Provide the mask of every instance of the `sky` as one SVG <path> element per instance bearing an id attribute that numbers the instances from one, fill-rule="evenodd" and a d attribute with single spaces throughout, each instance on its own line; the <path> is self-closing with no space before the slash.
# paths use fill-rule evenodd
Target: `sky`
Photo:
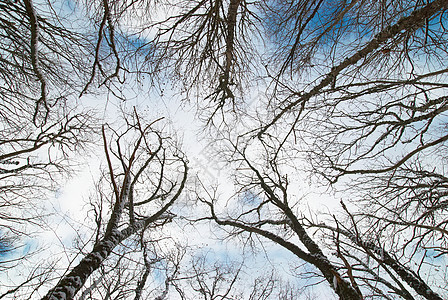
<path id="1" fill-rule="evenodd" d="M 219 131 L 205 127 L 201 118 L 203 111 L 194 102 L 182 101 L 183 97 L 175 84 L 168 84 L 162 95 L 157 92 L 143 93 L 139 90 L 126 90 L 124 94 L 126 101 L 119 100 L 110 95 L 84 95 L 77 103 L 79 109 L 95 109 L 99 121 L 97 125 L 105 121 L 114 126 L 120 126 L 119 116 L 122 110 L 130 112 L 134 108 L 148 119 L 153 120 L 163 117 L 156 125 L 163 129 L 165 133 L 178 139 L 189 161 L 190 173 L 189 184 L 180 201 L 173 211 L 191 219 L 198 216 L 207 216 L 208 208 L 195 203 L 194 185 L 198 184 L 197 177 L 208 187 L 216 185 L 221 213 L 234 210 L 242 199 L 235 196 L 238 190 L 233 181 L 232 168 L 223 163 L 219 156 L 223 154 L 216 151 L 221 145 L 215 141 Z M 44 220 L 44 226 L 24 240 L 25 245 L 10 254 L 18 257 L 27 253 L 37 251 L 32 260 L 24 261 L 22 266 L 0 274 L 0 282 L 17 283 L 23 279 L 23 275 L 39 260 L 45 263 L 54 260 L 58 271 L 62 274 L 82 258 L 78 250 L 88 251 L 93 246 L 87 242 L 94 233 L 93 212 L 89 202 L 94 196 L 96 182 L 107 165 L 104 156 L 103 150 L 100 144 L 87 149 L 77 159 L 79 165 L 70 177 L 63 178 L 55 192 L 51 193 L 49 199 L 38 205 L 52 215 Z M 299 272 L 305 270 L 311 273 L 315 271 L 312 267 L 303 265 L 298 259 L 287 251 L 272 243 L 258 243 L 252 248 L 248 246 L 242 247 L 241 239 L 223 239 L 226 230 L 207 222 L 191 224 L 181 218 L 153 235 L 164 234 L 173 238 L 163 246 L 165 251 L 174 246 L 174 241 L 184 241 L 192 249 L 198 253 L 206 253 L 206 260 L 236 261 L 240 262 L 246 254 L 243 280 L 253 279 L 253 274 L 267 272 L 271 267 L 275 268 L 280 277 L 300 285 L 309 282 L 307 278 L 301 278 Z M 332 188 L 319 185 L 315 177 L 312 178 L 302 171 L 302 162 L 294 162 L 281 170 L 291 173 L 289 195 L 296 203 L 303 216 L 311 216 L 318 212 L 329 215 L 341 210 L 339 202 L 345 195 L 340 193 L 336 194 Z M 267 102 L 264 91 L 270 88 L 261 80 L 253 90 L 247 91 L 251 96 L 245 100 L 246 112 L 255 113 Z M 261 125 L 249 117 L 242 120 L 231 119 L 231 134 L 239 133 L 252 126 Z M 248 156 L 254 163 L 262 165 L 266 163 L 258 158 L 263 149 L 261 144 L 254 138 L 248 146 Z M 318 299 L 335 297 L 325 283 L 309 291 Z M 427 257 L 436 265 L 445 262 L 435 252 L 428 251 L 420 257 Z M 74 2 L 68 1 L 59 9 L 65 12 L 73 9 Z M 129 19 L 124 29 L 131 31 L 132 26 L 139 22 Z M 38 292 L 43 295 L 48 287 L 44 287 Z M 304 83 L 300 82 L 296 88 L 303 88 Z M 315 56 L 321 60 L 325 57 L 321 54 Z M 429 265 L 428 272 L 437 269 Z M 303 300 L 310 294 L 303 294 Z M 162 275 L 156 274 L 156 280 Z M 292 148 L 299 148 L 293 143 Z M 0 253 L 3 246 L 0 242 Z M 256 196 L 252 201 L 257 202 Z M 309 77 L 316 75 L 311 73 Z"/>

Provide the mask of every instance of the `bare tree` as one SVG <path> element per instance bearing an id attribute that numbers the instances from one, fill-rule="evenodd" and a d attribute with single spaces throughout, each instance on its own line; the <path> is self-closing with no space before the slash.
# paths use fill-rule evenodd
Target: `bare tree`
<path id="1" fill-rule="evenodd" d="M 54 270 L 54 262 L 33 261 L 33 254 L 37 254 L 43 249 L 34 249 L 28 244 L 36 232 L 49 229 L 46 222 L 51 212 L 47 210 L 49 201 L 47 201 L 75 169 L 80 160 L 75 157 L 92 145 L 92 136 L 98 133 L 97 121 L 91 110 L 79 108 L 76 97 L 82 86 L 88 65 L 90 43 L 85 32 L 81 32 L 77 18 L 77 13 L 64 4 L 51 1 L 34 2 L 30 0 L 20 1 L 0 1 L 0 203 L 0 231 L 1 239 L 11 241 L 0 263 L 3 270 L 1 297 L 32 297 L 40 287 L 50 280 Z M 23 274 L 20 278 L 13 274 Z"/>
<path id="2" fill-rule="evenodd" d="M 86 70 L 88 53 L 90 45 L 85 35 L 75 30 L 77 23 L 73 20 L 68 20 L 68 15 L 75 12 L 62 13 L 65 9 L 52 6 L 57 4 L 49 2 L 36 4 L 29 0 L 17 2 L 6 0 L 0 3 L 2 10 L 0 17 L 0 33 L 2 37 L 0 44 L 0 52 L 2 56 L 0 63 L 0 73 L 2 84 L 1 103 L 1 113 L 2 121 L 9 124 L 17 124 L 16 117 L 28 118 L 30 113 L 33 123 L 37 126 L 45 122 L 54 106 L 61 104 L 81 86 Z"/>
<path id="3" fill-rule="evenodd" d="M 292 80 L 279 76 L 275 77 L 275 87 L 285 99 L 271 100 L 274 116 L 263 125 L 259 133 L 263 134 L 272 126 L 283 119 L 293 126 L 298 122 L 308 106 L 312 108 L 329 95 L 337 99 L 357 99 L 366 95 L 390 95 L 390 90 L 403 91 L 414 87 L 414 82 L 424 78 L 432 78 L 424 90 L 440 87 L 438 79 L 434 75 L 446 73 L 443 61 L 444 45 L 446 44 L 444 15 L 446 8 L 446 1 L 433 1 L 429 3 L 406 1 L 397 6 L 380 3 L 373 4 L 368 1 L 335 2 L 314 1 L 298 1 L 293 3 L 300 13 L 293 11 L 294 15 L 275 13 L 273 23 L 282 25 L 287 17 L 294 18 L 295 24 L 290 30 L 290 34 L 279 27 L 273 26 L 279 33 L 281 39 L 278 43 L 278 56 L 282 60 L 273 66 L 281 66 L 279 70 L 274 68 L 273 72 L 284 73 L 286 69 L 299 70 L 292 73 Z M 279 5 L 275 9 L 285 12 L 289 7 Z M 306 77 L 304 84 L 297 85 L 297 80 L 303 81 Z M 315 22 L 323 24 L 315 30 Z M 292 43 L 284 38 L 295 39 Z M 313 79 L 314 74 L 318 75 Z"/>
<path id="4" fill-rule="evenodd" d="M 119 1 L 103 0 L 85 4 L 95 22 L 97 30 L 97 42 L 94 54 L 95 58 L 89 82 L 83 91 L 87 90 L 91 82 L 97 78 L 106 78 L 103 83 L 119 77 L 119 82 L 132 72 L 138 78 L 148 77 L 152 85 L 159 86 L 162 91 L 165 86 L 181 86 L 180 92 L 187 101 L 196 97 L 200 108 L 207 107 L 212 116 L 221 108 L 236 109 L 245 87 L 249 85 L 254 70 L 253 66 L 258 55 L 257 46 L 260 41 L 260 21 L 253 3 L 238 0 L 220 1 L 162 1 L 155 3 L 148 1 Z M 110 59 L 112 56 L 115 69 L 111 69 Z"/>
<path id="5" fill-rule="evenodd" d="M 283 119 L 296 118 L 309 102 L 329 92 L 350 94 L 365 84 L 373 85 L 375 80 L 388 80 L 393 74 L 398 80 L 389 80 L 395 88 L 403 89 L 403 81 L 409 80 L 404 74 L 411 73 L 411 80 L 423 75 L 419 72 L 420 62 L 427 61 L 426 66 L 433 65 L 424 71 L 429 74 L 434 67 L 443 73 L 443 64 L 445 49 L 445 1 L 401 1 L 397 3 L 382 1 L 261 1 L 251 2 L 235 0 L 215 1 L 160 2 L 153 4 L 147 1 L 118 2 L 105 0 L 96 2 L 93 11 L 101 17 L 96 20 L 98 25 L 97 44 L 91 80 L 96 70 L 102 70 L 101 57 L 114 57 L 115 70 L 106 78 L 117 77 L 121 71 L 126 74 L 132 68 L 125 67 L 126 59 L 120 59 L 121 53 L 139 53 L 145 57 L 138 71 L 155 77 L 155 70 L 166 71 L 171 81 L 180 81 L 187 96 L 199 96 L 199 101 L 212 100 L 208 105 L 213 115 L 228 102 L 233 110 L 240 100 L 252 101 L 251 96 L 243 92 L 252 87 L 260 75 L 273 81 L 273 97 L 268 99 L 267 108 L 274 114 L 263 122 L 260 133 L 265 133 L 269 128 Z M 105 54 L 100 51 L 102 44 L 107 45 Z M 125 29 L 130 27 L 134 29 L 127 35 Z M 125 43 L 126 36 L 134 43 Z M 120 48 L 120 44 L 130 46 Z"/>
<path id="6" fill-rule="evenodd" d="M 251 162 L 244 149 L 240 150 L 237 145 L 230 143 L 234 155 L 233 160 L 236 164 L 236 169 L 242 171 L 235 174 L 238 192 L 235 196 L 235 202 L 231 206 L 228 201 L 227 207 L 238 206 L 230 211 L 235 211 L 230 215 L 226 215 L 217 211 L 216 204 L 217 196 L 207 188 L 204 189 L 205 196 L 198 195 L 200 201 L 206 204 L 210 210 L 210 217 L 203 218 L 215 221 L 219 225 L 233 228 L 232 234 L 247 234 L 249 238 L 254 235 L 262 237 L 283 247 L 295 255 L 298 259 L 306 262 L 318 269 L 327 282 L 341 299 L 361 299 L 362 295 L 357 285 L 350 281 L 349 276 L 340 272 L 338 264 L 331 261 L 323 251 L 322 247 L 308 234 L 298 212 L 295 211 L 296 199 L 289 199 L 287 190 L 289 185 L 287 176 L 282 175 L 275 161 L 268 161 L 268 169 L 258 168 L 264 163 L 259 161 L 263 157 L 258 157 L 258 163 Z"/>
<path id="7" fill-rule="evenodd" d="M 104 146 L 104 150 L 108 166 L 109 185 L 111 192 L 107 194 L 111 206 L 107 223 L 102 225 L 105 219 L 104 214 L 98 218 L 98 237 L 91 251 L 56 284 L 43 299 L 72 299 L 83 286 L 89 276 L 96 270 L 100 268 L 116 247 L 134 235 L 169 222 L 174 216 L 170 211 L 171 207 L 179 197 L 185 185 L 187 174 L 187 163 L 183 155 L 171 139 L 171 137 L 165 137 L 151 127 L 154 122 L 149 124 L 142 124 L 136 112 L 127 118 L 127 127 L 121 132 L 111 130 L 111 137 L 108 142 L 106 131 L 108 127 L 104 125 L 102 131 Z"/>
<path id="8" fill-rule="evenodd" d="M 257 142 L 235 144 L 227 140 L 229 149 L 225 157 L 231 160 L 235 171 L 234 175 L 237 192 L 226 204 L 227 209 L 223 210 L 219 197 L 208 187 L 203 186 L 198 198 L 210 208 L 210 216 L 203 219 L 212 220 L 224 227 L 234 228 L 227 231 L 229 235 L 251 240 L 257 236 L 262 237 L 262 242 L 267 241 L 278 244 L 298 257 L 297 265 L 304 261 L 316 268 L 336 294 L 342 299 L 361 299 L 365 297 L 376 297 L 393 298 L 399 296 L 405 299 L 413 299 L 417 294 L 428 299 L 442 299 L 436 282 L 419 274 L 420 267 L 415 271 L 408 265 L 418 262 L 418 252 L 408 253 L 409 247 L 426 247 L 430 249 L 441 249 L 445 247 L 435 242 L 433 235 L 441 235 L 444 245 L 444 233 L 432 226 L 419 226 L 407 221 L 396 221 L 384 214 L 375 214 L 377 221 L 368 218 L 365 210 L 352 214 L 347 207 L 343 204 L 347 220 L 337 213 L 328 220 L 322 215 L 311 217 L 307 210 L 300 210 L 303 204 L 297 195 L 301 188 L 300 184 L 295 182 L 297 169 L 290 167 L 289 161 L 292 157 L 288 151 L 273 151 L 269 142 Z M 403 241 L 388 234 L 399 234 L 410 240 Z M 390 213 L 405 216 L 404 211 L 394 211 L 390 208 Z M 378 209 L 374 202 L 366 200 L 365 204 Z M 408 249 L 395 247 L 403 242 Z M 336 225 L 328 225 L 332 218 Z M 407 235 L 407 231 L 413 231 L 414 235 Z M 429 258 L 423 257 L 420 264 Z M 382 209 L 388 209 L 385 203 Z M 318 234 L 321 230 L 327 234 Z M 220 146 L 221 152 L 224 147 Z"/>
<path id="9" fill-rule="evenodd" d="M 91 122 L 92 112 L 75 109 L 75 100 L 71 96 L 80 87 L 85 67 L 85 59 L 89 44 L 85 37 L 70 28 L 65 15 L 55 13 L 51 3 L 41 3 L 36 7 L 32 1 L 0 1 L 0 87 L 0 204 L 2 211 L 0 218 L 0 227 L 3 235 L 10 231 L 16 235 L 21 232 L 20 222 L 39 223 L 39 214 L 30 213 L 40 209 L 30 199 L 44 197 L 43 191 L 52 190 L 57 174 L 67 173 L 73 163 L 68 161 L 69 155 L 85 147 L 96 130 Z"/>
<path id="10" fill-rule="evenodd" d="M 336 227 L 331 226 L 324 223 L 317 224 L 312 222 L 306 227 L 321 228 L 329 231 L 331 235 L 327 237 L 334 242 L 329 247 L 336 248 L 336 252 L 337 256 L 343 259 L 347 272 L 351 273 L 353 277 L 367 285 L 372 287 L 374 282 L 379 281 L 391 289 L 398 295 L 405 299 L 414 299 L 414 296 L 407 289 L 403 283 L 407 284 L 418 294 L 427 299 L 444 299 L 428 285 L 431 284 L 437 286 L 436 282 L 421 273 L 422 269 L 426 269 L 424 265 L 428 259 L 425 254 L 420 260 L 418 268 L 415 270 L 408 262 L 412 261 L 417 262 L 418 247 L 425 247 L 438 249 L 438 246 L 434 246 L 431 237 L 424 238 L 432 234 L 430 231 L 422 232 L 413 228 L 412 224 L 402 224 L 399 235 L 405 235 L 409 231 L 414 231 L 414 235 L 409 235 L 409 241 L 404 246 L 392 239 L 382 237 L 379 234 L 388 230 L 374 225 L 367 231 L 362 224 L 364 220 L 351 214 L 348 210 L 344 203 L 341 204 L 346 211 L 350 220 L 347 225 L 335 220 Z M 387 274 L 400 288 L 398 289 L 377 275 L 382 273 Z M 355 275 L 360 272 L 367 273 L 374 276 L 373 281 L 369 276 Z M 377 289 L 377 294 L 387 297 L 380 289 Z M 411 254 L 404 248 L 410 248 Z M 396 222 L 388 220 L 392 224 Z"/>
<path id="11" fill-rule="evenodd" d="M 229 149 L 219 149 L 224 161 L 233 166 L 237 192 L 234 198 L 236 204 L 225 213 L 220 211 L 218 198 L 207 185 L 198 196 L 211 212 L 208 217 L 237 236 L 254 237 L 280 245 L 314 268 L 341 299 L 360 299 L 364 297 L 441 299 L 446 286 L 437 286 L 442 280 L 424 276 L 434 259 L 446 259 L 447 249 L 446 102 L 447 2 L 443 0 L 423 1 L 316 0 L 272 1 L 217 0 L 207 1 L 121 1 L 109 0 L 78 2 L 76 9 L 54 1 L 41 2 L 0 0 L 0 208 L 0 241 L 7 241 L 11 234 L 28 233 L 16 224 L 38 224 L 40 213 L 29 214 L 36 205 L 28 196 L 44 197 L 58 174 L 71 170 L 70 153 L 85 146 L 96 129 L 90 113 L 76 110 L 76 97 L 98 93 L 104 86 L 111 96 L 124 99 L 122 92 L 148 77 L 152 85 L 179 85 L 185 98 L 197 98 L 200 109 L 205 108 L 207 125 L 213 124 L 218 111 L 225 122 L 236 112 L 240 102 L 253 103 L 252 89 L 260 82 L 268 83 L 253 115 L 235 114 L 250 125 L 245 135 L 235 134 L 233 122 L 216 130 L 228 130 L 226 140 L 235 141 Z M 142 124 L 136 112 L 126 119 L 128 126 L 122 132 L 103 126 L 102 136 L 108 168 L 103 179 L 109 189 L 99 184 L 98 199 L 94 203 L 95 223 L 92 251 L 82 250 L 83 259 L 58 282 L 44 299 L 71 298 L 82 289 L 82 297 L 141 297 L 151 272 L 170 260 L 157 249 L 157 241 L 148 232 L 165 224 L 174 217 L 169 211 L 186 184 L 186 160 L 171 140 L 149 126 Z M 299 209 L 299 201 L 291 190 L 294 174 L 305 164 L 304 170 L 322 185 L 332 188 L 343 198 L 340 214 L 311 216 Z M 239 274 L 235 269 L 211 268 L 205 262 L 197 261 L 192 275 L 188 277 L 189 287 L 205 299 L 238 297 L 233 286 Z M 183 298 L 180 261 L 173 258 L 165 269 L 165 282 L 152 293 L 162 300 L 173 286 Z M 49 282 L 50 268 L 24 279 L 23 284 L 40 286 Z M 262 293 L 254 286 L 253 297 L 270 297 L 268 279 Z M 70 13 L 82 14 L 87 25 L 79 26 Z M 118 278 L 114 285 L 100 281 L 109 276 Z M 11 287 L 3 296 L 16 294 L 16 287 Z"/>
<path id="12" fill-rule="evenodd" d="M 171 288 L 186 255 L 187 247 L 178 243 L 176 237 L 168 235 L 162 232 L 164 229 L 159 225 L 155 225 L 147 230 L 139 232 L 115 248 L 111 254 L 87 280 L 85 285 L 80 291 L 79 299 L 98 299 L 127 298 L 136 300 L 141 299 L 151 298 L 160 300 L 165 299 Z"/>
<path id="13" fill-rule="evenodd" d="M 370 287 L 380 297 L 388 297 L 383 290 L 371 284 L 380 281 L 403 298 L 412 299 L 415 293 L 427 299 L 441 299 L 446 288 L 442 281 L 445 273 L 438 268 L 446 262 L 446 201 L 445 197 L 446 115 L 446 30 L 446 1 L 417 2 L 402 2 L 397 6 L 384 2 L 373 5 L 371 10 L 362 10 L 369 2 L 336 2 L 325 15 L 328 3 L 321 1 L 303 2 L 297 1 L 291 5 L 294 16 L 286 12 L 286 7 L 279 5 L 273 9 L 273 23 L 286 25 L 285 17 L 296 18 L 297 22 L 286 30 L 273 26 L 273 35 L 279 45 L 275 59 L 277 63 L 274 97 L 269 103 L 273 117 L 267 122 L 262 119 L 258 120 L 261 125 L 258 136 L 270 151 L 270 163 L 275 162 L 283 147 L 294 159 L 304 154 L 310 164 L 306 169 L 317 176 L 322 186 L 330 183 L 344 200 L 343 211 L 344 217 L 336 215 L 328 220 L 308 220 L 307 228 L 321 228 L 330 242 L 324 247 L 332 250 L 342 262 L 348 276 L 352 273 L 354 281 Z M 379 271 L 386 277 L 371 279 Z M 323 25 L 314 29 L 316 19 Z M 371 275 L 355 275 L 358 270 Z M 390 279 L 397 285 L 398 289 L 386 281 Z M 368 24 L 373 25 L 372 30 L 366 31 Z M 371 14 L 378 8 L 381 13 Z M 409 292 L 407 285 L 414 290 Z"/>
<path id="14" fill-rule="evenodd" d="M 287 94 L 286 100 L 275 103 L 276 114 L 259 132 L 259 137 L 272 142 L 271 149 L 285 148 L 296 156 L 304 154 L 310 164 L 307 170 L 316 175 L 322 186 L 330 183 L 344 201 L 342 208 L 345 217 L 336 214 L 328 219 L 309 220 L 308 227 L 323 229 L 324 236 L 330 240 L 326 247 L 333 250 L 344 263 L 347 273 L 359 271 L 374 274 L 380 271 L 402 288 L 393 292 L 407 299 L 415 298 L 414 292 L 427 299 L 442 299 L 447 287 L 441 283 L 446 272 L 438 268 L 446 262 L 446 170 L 445 166 L 446 148 L 446 86 L 443 82 L 446 77 L 446 60 L 441 53 L 445 53 L 446 37 L 446 2 L 433 1 L 429 3 L 403 3 L 400 9 L 409 12 L 404 15 L 393 15 L 397 20 L 388 26 L 380 28 L 373 38 L 361 41 L 361 46 L 345 52 L 332 48 L 325 66 L 330 69 L 328 73 L 318 73 L 321 77 L 303 90 L 291 87 L 293 82 L 277 77 L 278 89 Z M 364 285 L 373 285 L 368 276 L 359 276 Z M 276 123 L 288 126 L 289 131 L 280 130 Z M 337 35 L 334 47 L 339 46 L 341 36 Z M 376 293 L 382 297 L 387 297 L 379 288 Z M 280 134 L 283 138 L 275 140 L 273 134 Z M 291 51 L 289 56 L 291 66 L 294 56 Z M 297 63 L 308 64 L 302 58 Z M 414 290 L 409 292 L 407 285 Z"/>

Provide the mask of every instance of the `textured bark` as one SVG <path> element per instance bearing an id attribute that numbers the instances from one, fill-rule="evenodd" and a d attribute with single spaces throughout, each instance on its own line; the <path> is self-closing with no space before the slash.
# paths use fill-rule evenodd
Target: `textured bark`
<path id="1" fill-rule="evenodd" d="M 231 0 L 229 5 L 227 17 L 227 29 L 226 46 L 226 50 L 225 55 L 226 53 L 225 75 L 229 79 L 230 75 L 230 71 L 232 63 L 234 56 L 234 40 L 238 9 L 241 2 L 241 0 Z"/>
<path id="2" fill-rule="evenodd" d="M 85 283 L 87 279 L 102 263 L 110 254 L 112 251 L 118 244 L 129 236 L 122 233 L 122 232 L 115 230 L 108 238 L 100 241 L 87 256 L 82 259 L 79 264 L 72 269 L 70 273 L 63 277 L 55 287 L 48 292 L 46 296 L 41 299 L 43 300 L 58 300 L 73 299 L 76 294 L 82 287 Z"/>
<path id="3" fill-rule="evenodd" d="M 30 23 L 31 38 L 30 49 L 32 67 L 35 74 L 37 78 L 41 85 L 41 92 L 40 99 L 36 101 L 36 105 L 35 110 L 33 117 L 33 122 L 36 124 L 40 106 L 43 105 L 45 109 L 45 113 L 44 124 L 48 116 L 49 110 L 47 105 L 46 94 L 46 82 L 42 73 L 39 66 L 39 54 L 38 50 L 39 32 L 39 26 L 37 16 L 35 11 L 31 0 L 24 0 L 25 7 Z"/>
<path id="4" fill-rule="evenodd" d="M 113 230 L 98 243 L 94 247 L 92 251 L 87 256 L 82 259 L 78 265 L 74 267 L 70 273 L 63 277 L 54 288 L 50 290 L 42 300 L 58 300 L 73 299 L 76 294 L 83 286 L 88 278 L 103 262 L 111 253 L 114 248 L 123 241 L 132 235 L 142 230 L 155 221 L 161 219 L 171 219 L 172 215 L 169 214 L 165 216 L 163 214 L 167 209 L 176 200 L 180 193 L 179 191 L 174 198 L 160 210 L 155 214 L 150 217 L 139 221 L 134 226 L 130 226 L 120 231 L 117 230 Z M 182 183 L 182 190 L 185 180 Z"/>
<path id="5" fill-rule="evenodd" d="M 177 191 L 169 201 L 154 214 L 138 221 L 121 230 L 117 229 L 122 212 L 122 204 L 116 205 L 115 206 L 111 216 L 103 239 L 94 246 L 92 251 L 80 261 L 78 265 L 73 268 L 69 273 L 60 280 L 54 288 L 50 290 L 46 296 L 41 300 L 60 300 L 73 299 L 76 294 L 83 286 L 88 278 L 103 262 L 111 253 L 113 249 L 126 239 L 135 234 L 144 230 L 149 225 L 157 221 L 162 220 L 166 221 L 171 219 L 175 216 L 167 212 L 169 209 L 179 197 L 185 186 L 188 172 L 187 163 L 183 160 L 184 171 L 182 180 Z M 118 196 L 118 202 L 124 202 L 129 195 L 129 179 L 125 179 L 125 184 L 122 191 L 122 194 Z"/>

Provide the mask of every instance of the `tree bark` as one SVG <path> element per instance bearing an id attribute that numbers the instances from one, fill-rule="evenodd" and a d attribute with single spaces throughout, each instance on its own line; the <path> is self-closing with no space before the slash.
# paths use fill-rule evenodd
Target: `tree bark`
<path id="1" fill-rule="evenodd" d="M 66 300 L 73 299 L 76 294 L 82 287 L 85 283 L 87 279 L 102 263 L 110 254 L 115 247 L 121 242 L 127 238 L 130 234 L 125 235 L 121 231 L 115 230 L 107 238 L 100 241 L 87 256 L 82 259 L 77 266 L 72 269 L 70 273 L 65 276 L 62 280 L 41 299 L 44 300 Z"/>

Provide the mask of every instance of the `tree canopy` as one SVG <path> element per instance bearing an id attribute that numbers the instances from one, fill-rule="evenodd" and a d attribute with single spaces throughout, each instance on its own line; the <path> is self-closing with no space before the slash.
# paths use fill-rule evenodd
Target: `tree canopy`
<path id="1" fill-rule="evenodd" d="M 448 103 L 448 4 L 447 0 L 380 1 L 270 0 L 266 1 L 222 0 L 167 1 L 133 0 L 60 1 L 0 0 L 0 257 L 0 299 L 264 299 L 338 299 L 443 299 L 448 296 L 447 274 L 448 236 L 447 117 Z M 83 172 L 90 169 L 92 186 L 80 186 L 75 212 L 63 212 L 60 205 L 65 184 Z M 31 247 L 30 241 L 51 230 L 61 243 Z M 59 237 L 56 232 L 58 214 L 77 233 L 76 237 Z M 271 262 L 280 259 L 287 260 L 288 270 Z M 176 125 L 179 110 L 184 115 L 183 126 Z"/>

